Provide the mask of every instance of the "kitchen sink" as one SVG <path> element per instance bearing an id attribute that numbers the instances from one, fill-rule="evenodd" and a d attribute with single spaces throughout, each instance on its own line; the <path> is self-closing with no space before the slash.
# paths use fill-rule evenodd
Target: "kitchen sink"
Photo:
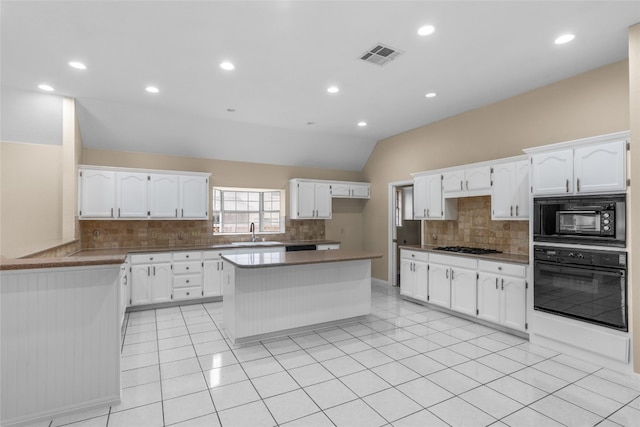
<path id="1" fill-rule="evenodd" d="M 232 242 L 231 245 L 236 246 L 269 246 L 282 245 L 282 243 L 281 242 L 273 241 L 258 241 L 256 242 Z"/>

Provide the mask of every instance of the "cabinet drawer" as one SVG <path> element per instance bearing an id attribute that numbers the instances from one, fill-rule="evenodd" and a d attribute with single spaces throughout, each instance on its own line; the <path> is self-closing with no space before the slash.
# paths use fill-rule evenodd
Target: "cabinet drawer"
<path id="1" fill-rule="evenodd" d="M 198 287 L 202 285 L 202 277 L 201 273 L 196 275 L 184 275 L 178 276 L 173 278 L 173 284 L 174 288 L 194 287 Z"/>
<path id="2" fill-rule="evenodd" d="M 173 294 L 173 299 L 176 300 L 200 298 L 202 297 L 202 292 L 201 287 L 187 287 L 183 288 L 174 289 Z"/>
<path id="3" fill-rule="evenodd" d="M 149 253 L 145 254 L 131 254 L 131 263 L 134 264 L 155 263 L 166 262 L 171 262 L 171 253 Z"/>
<path id="4" fill-rule="evenodd" d="M 479 262 L 478 269 L 481 271 L 498 274 L 502 274 L 507 275 L 524 278 L 526 277 L 526 266 L 522 265 L 506 263 L 495 262 L 480 260 Z"/>
<path id="5" fill-rule="evenodd" d="M 431 253 L 429 260 L 430 263 L 435 263 L 449 266 L 454 267 L 459 267 L 473 269 L 477 269 L 478 260 L 474 258 L 470 258 L 462 256 L 452 256 L 436 254 Z"/>
<path id="6" fill-rule="evenodd" d="M 188 274 L 201 273 L 202 269 L 201 262 L 199 261 L 192 261 L 188 262 L 177 262 L 173 264 L 173 275 L 180 274 Z"/>
<path id="7" fill-rule="evenodd" d="M 415 261 L 419 261 L 428 262 L 429 260 L 429 256 L 428 252 L 415 251 L 405 250 L 401 250 L 401 258 L 414 260 Z"/>
<path id="8" fill-rule="evenodd" d="M 173 255 L 173 260 L 176 261 L 187 261 L 194 260 L 198 261 L 202 259 L 202 253 L 198 251 L 190 251 L 188 252 L 174 252 Z"/>

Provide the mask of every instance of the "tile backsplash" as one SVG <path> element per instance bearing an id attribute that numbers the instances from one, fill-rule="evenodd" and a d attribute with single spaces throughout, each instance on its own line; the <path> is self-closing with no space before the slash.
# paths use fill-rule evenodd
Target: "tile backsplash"
<path id="1" fill-rule="evenodd" d="M 462 198 L 458 199 L 458 219 L 445 221 L 425 221 L 425 233 L 424 240 L 425 244 L 433 244 L 443 246 L 464 246 L 496 249 L 506 253 L 529 255 L 529 221 L 491 221 L 491 200 L 490 196 Z"/>
<path id="2" fill-rule="evenodd" d="M 80 239 L 83 249 L 103 249 L 145 247 L 182 247 L 194 245 L 208 245 L 250 240 L 250 235 L 213 235 L 212 220 L 120 220 L 116 221 L 100 220 L 82 220 L 80 224 Z M 324 220 L 299 220 L 291 221 L 287 219 L 285 223 L 286 233 L 262 235 L 258 237 L 273 241 L 312 240 L 320 240 L 325 238 L 325 225 Z"/>

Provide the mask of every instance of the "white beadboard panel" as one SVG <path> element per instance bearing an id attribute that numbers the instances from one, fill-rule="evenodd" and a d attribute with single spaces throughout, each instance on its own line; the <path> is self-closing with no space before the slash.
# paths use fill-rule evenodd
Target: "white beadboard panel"
<path id="1" fill-rule="evenodd" d="M 354 261 L 265 268 L 229 268 L 228 280 L 224 282 L 224 325 L 232 339 L 236 340 L 248 337 L 360 316 L 369 314 L 371 309 L 371 260 Z"/>
<path id="2" fill-rule="evenodd" d="M 101 404 L 107 405 L 119 401 L 120 387 L 120 372 L 119 277 L 120 265 L 4 271 L 0 274 L 1 308 L 0 320 L 1 392 L 1 425 L 25 423 L 46 417 Z"/>

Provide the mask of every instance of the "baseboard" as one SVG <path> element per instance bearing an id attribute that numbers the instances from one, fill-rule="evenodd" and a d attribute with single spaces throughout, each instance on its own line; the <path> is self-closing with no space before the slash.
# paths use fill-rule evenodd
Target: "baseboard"
<path id="1" fill-rule="evenodd" d="M 390 286 L 390 282 L 386 281 L 372 277 L 371 280 L 372 285 L 385 286 Z"/>

